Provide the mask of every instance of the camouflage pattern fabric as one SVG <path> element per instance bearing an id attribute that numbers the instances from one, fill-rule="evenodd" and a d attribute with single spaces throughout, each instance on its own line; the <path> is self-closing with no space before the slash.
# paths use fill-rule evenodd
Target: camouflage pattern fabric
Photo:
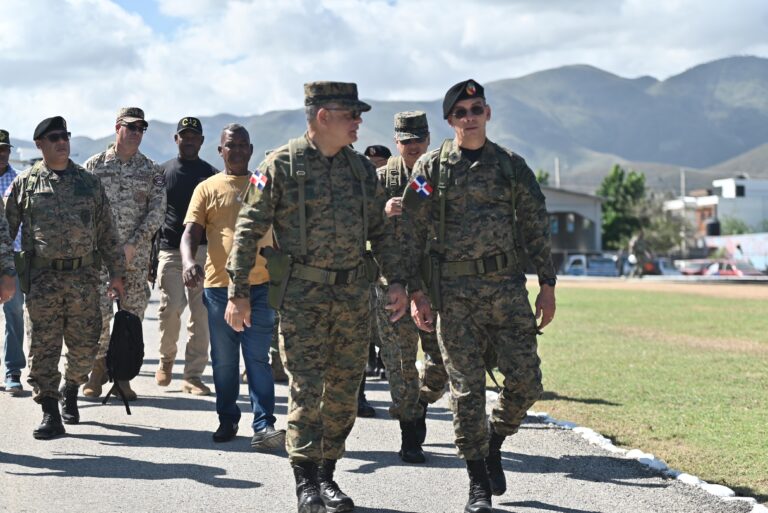
<path id="1" fill-rule="evenodd" d="M 126 297 L 121 304 L 122 308 L 143 318 L 150 292 L 146 282 L 147 278 L 152 236 L 164 220 L 166 205 L 165 181 L 162 168 L 138 151 L 124 164 L 118 157 L 113 147 L 106 151 L 91 157 L 84 165 L 87 170 L 100 178 L 113 206 L 113 212 L 119 240 L 118 247 L 122 249 L 126 243 L 135 246 L 135 256 L 126 269 L 125 284 Z M 109 343 L 109 330 L 108 323 L 113 314 L 111 302 L 105 297 L 101 303 L 102 318 L 106 321 L 106 325 L 102 330 L 98 357 L 105 357 Z"/>
<path id="2" fill-rule="evenodd" d="M 139 151 L 124 164 L 117 156 L 113 147 L 106 151 L 91 157 L 84 165 L 87 170 L 100 178 L 112 205 L 112 209 L 120 247 L 126 244 L 135 245 L 136 253 L 132 262 L 127 266 L 127 270 L 147 270 L 152 236 L 162 223 L 164 219 L 166 207 L 165 181 L 162 168 Z"/>
<path id="3" fill-rule="evenodd" d="M 432 333 L 424 332 L 419 330 L 419 338 L 423 352 L 425 357 L 422 368 L 419 374 L 420 387 L 419 396 L 420 401 L 430 404 L 437 402 L 444 394 L 449 380 L 437 339 L 436 333 Z"/>
<path id="4" fill-rule="evenodd" d="M 147 281 L 147 271 L 133 270 L 127 270 L 124 277 L 124 284 L 125 296 L 121 302 L 121 308 L 135 314 L 142 320 L 149 302 L 151 291 Z M 100 281 L 100 315 L 102 322 L 97 359 L 106 357 L 109 346 L 110 336 L 110 323 L 114 316 L 113 301 L 107 296 L 108 276 L 102 270 Z"/>
<path id="5" fill-rule="evenodd" d="M 454 140 L 447 161 L 451 171 L 451 181 L 447 191 L 444 251 L 444 261 L 456 261 L 484 258 L 505 252 L 513 263 L 505 269 L 483 275 L 443 278 L 441 282 L 443 308 L 437 319 L 437 337 L 450 381 L 456 443 L 460 457 L 471 460 L 486 457 L 488 434 L 485 419 L 485 348 L 492 343 L 498 358 L 498 366 L 504 377 L 503 389 L 490 421 L 499 434 L 508 435 L 516 432 L 528 409 L 542 393 L 541 375 L 537 353 L 535 320 L 527 299 L 521 258 L 522 250 L 515 245 L 525 245 L 529 259 L 541 278 L 556 277 L 551 255 L 548 216 L 543 195 L 533 173 L 522 158 L 488 140 L 477 162 L 472 164 L 462 156 Z M 440 150 L 434 150 L 421 157 L 414 167 L 411 183 L 404 194 L 403 232 L 407 253 L 411 290 L 423 288 L 418 274 L 419 261 L 428 241 L 436 237 L 439 226 L 438 189 Z M 504 174 L 499 163 L 502 151 L 511 159 L 514 173 L 514 186 Z M 515 241 L 515 229 L 521 234 L 523 240 Z M 516 211 L 512 212 L 513 194 Z"/>
<path id="6" fill-rule="evenodd" d="M 60 175 L 52 172 L 42 162 L 34 165 L 40 173 L 30 206 L 31 211 L 24 214 L 24 196 L 31 170 L 25 171 L 14 180 L 6 209 L 11 234 L 16 235 L 23 220 L 22 247 L 41 257 L 52 259 L 68 259 L 81 257 L 98 250 L 111 277 L 124 275 L 124 257 L 117 240 L 109 200 L 100 181 L 70 160 L 66 171 Z M 85 383 L 96 353 L 102 324 L 99 309 L 99 270 L 92 265 L 69 271 L 57 271 L 50 269 L 33 269 L 31 276 L 31 287 L 25 298 L 26 311 L 25 334 L 30 343 L 29 358 L 30 372 L 28 381 L 33 388 L 35 401 L 39 402 L 46 397 L 59 398 L 60 375 L 58 365 L 62 349 L 62 338 L 67 346 L 65 380 L 79 384 Z"/>
<path id="7" fill-rule="evenodd" d="M 289 282 L 280 316 L 281 354 L 290 378 L 290 397 L 286 444 L 291 462 L 312 461 L 319 464 L 323 458 L 338 459 L 343 453 L 345 440 L 355 421 L 358 387 L 367 357 L 368 285 L 362 277 L 350 285 L 326 285 L 295 279 Z M 360 181 L 350 165 L 350 159 L 360 158 L 368 172 L 365 181 L 369 220 L 368 234 L 373 250 L 392 279 L 401 279 L 400 251 L 392 235 L 391 224 L 385 222 L 383 210 L 387 198 L 379 185 L 372 165 L 358 153 L 346 148 L 329 160 L 316 150 L 305 134 L 304 142 L 307 170 L 306 194 L 307 254 L 302 263 L 323 269 L 342 270 L 356 268 L 361 262 L 361 253 L 364 243 Z M 282 251 L 295 256 L 299 254 L 300 243 L 297 182 L 289 176 L 289 147 L 284 146 L 269 154 L 259 168 L 259 173 L 267 178 L 266 183 L 254 179 L 247 189 L 236 225 L 234 246 L 226 266 L 232 280 L 228 297 L 248 297 L 248 277 L 256 255 L 256 243 L 272 225 Z"/>
<path id="8" fill-rule="evenodd" d="M 0 273 L 5 273 L 14 271 L 13 247 L 13 241 L 10 236 L 10 232 L 7 219 L 5 215 L 4 203 L 0 201 Z"/>

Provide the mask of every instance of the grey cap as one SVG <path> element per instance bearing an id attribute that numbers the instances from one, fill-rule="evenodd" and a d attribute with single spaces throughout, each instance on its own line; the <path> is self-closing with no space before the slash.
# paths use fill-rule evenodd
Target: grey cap
<path id="1" fill-rule="evenodd" d="M 399 141 L 422 138 L 429 136 L 429 130 L 426 113 L 422 111 L 407 111 L 395 114 L 394 119 L 395 135 L 395 139 Z"/>
<path id="2" fill-rule="evenodd" d="M 136 107 L 125 107 L 120 109 L 119 110 L 116 119 L 116 123 L 133 123 L 138 121 L 142 122 L 145 126 L 149 126 L 145 119 L 145 115 L 143 109 Z"/>
<path id="3" fill-rule="evenodd" d="M 305 100 L 305 106 L 318 105 L 323 105 L 331 103 L 335 103 L 350 109 L 357 109 L 363 112 L 371 111 L 371 106 L 364 102 L 360 101 L 358 97 L 357 86 L 355 83 L 350 83 L 323 81 L 317 81 L 304 84 Z"/>

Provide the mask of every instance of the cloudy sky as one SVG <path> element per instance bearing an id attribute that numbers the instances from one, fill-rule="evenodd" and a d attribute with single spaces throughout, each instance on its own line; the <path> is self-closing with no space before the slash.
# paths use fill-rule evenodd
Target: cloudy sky
<path id="1" fill-rule="evenodd" d="M 173 122 L 185 115 L 248 114 L 302 106 L 303 82 L 314 80 L 357 81 L 362 97 L 377 99 L 433 99 L 441 97 L 447 87 L 470 76 L 482 82 L 515 77 L 562 65 L 587 63 L 628 78 L 647 75 L 663 79 L 703 62 L 734 55 L 768 56 L 768 2 L 762 0 L 406 0 L 2 0 L 3 14 L 0 18 L 0 127 L 10 129 L 12 137 L 30 139 L 35 125 L 44 117 L 60 114 L 66 117 L 74 134 L 96 137 L 111 133 L 116 109 L 123 105 L 142 105 L 149 118 Z"/>

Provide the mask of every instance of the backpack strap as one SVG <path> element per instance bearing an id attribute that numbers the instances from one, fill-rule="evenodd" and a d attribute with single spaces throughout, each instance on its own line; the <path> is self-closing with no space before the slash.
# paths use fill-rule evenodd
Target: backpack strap
<path id="1" fill-rule="evenodd" d="M 439 220 L 438 243 L 441 248 L 445 240 L 445 216 L 446 196 L 447 190 L 450 184 L 452 167 L 449 163 L 449 156 L 453 143 L 453 139 L 445 139 L 442 144 L 440 149 L 439 166 L 438 192 L 439 206 Z"/>
<path id="2" fill-rule="evenodd" d="M 305 184 L 307 177 L 307 172 L 306 157 L 305 153 L 306 145 L 304 138 L 294 138 L 289 141 L 290 174 L 296 181 L 298 185 L 298 203 L 300 242 L 300 251 L 299 256 L 304 257 L 307 255 L 307 234 L 306 211 Z"/>
<path id="3" fill-rule="evenodd" d="M 368 223 L 367 200 L 367 195 L 365 179 L 366 177 L 367 171 L 359 155 L 349 148 L 344 148 L 345 155 L 351 167 L 353 174 L 359 179 L 362 197 L 363 232 L 362 245 L 362 250 L 361 255 L 366 253 L 366 242 L 368 239 Z"/>
<path id="4" fill-rule="evenodd" d="M 509 154 L 495 144 L 491 144 L 490 146 L 493 150 L 498 161 L 503 176 L 509 181 L 511 188 L 511 206 L 513 227 L 512 232 L 512 240 L 513 248 L 517 248 L 516 241 L 517 229 L 516 206 L 516 177 L 512 163 L 512 160 Z"/>
<path id="5" fill-rule="evenodd" d="M 402 182 L 402 178 L 399 165 L 400 159 L 394 156 L 388 158 L 385 170 L 385 182 L 388 196 L 392 197 L 398 194 L 401 190 Z"/>
<path id="6" fill-rule="evenodd" d="M 31 197 L 37 187 L 40 177 L 42 164 L 38 162 L 31 167 L 25 186 L 22 190 L 22 197 L 19 202 L 22 207 L 22 231 L 31 229 L 32 224 L 31 215 Z M 31 253 L 34 247 L 32 233 L 28 231 L 28 237 L 22 237 L 22 249 Z M 26 246 L 24 243 L 26 240 Z"/>

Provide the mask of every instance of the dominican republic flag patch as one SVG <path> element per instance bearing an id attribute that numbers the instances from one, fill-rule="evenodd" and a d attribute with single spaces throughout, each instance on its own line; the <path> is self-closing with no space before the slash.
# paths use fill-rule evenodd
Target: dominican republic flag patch
<path id="1" fill-rule="evenodd" d="M 409 186 L 418 193 L 422 197 L 429 197 L 433 191 L 432 187 L 423 176 L 417 176 L 414 180 Z"/>
<path id="2" fill-rule="evenodd" d="M 249 180 L 249 181 L 257 187 L 260 191 L 264 189 L 268 181 L 267 175 L 260 173 L 258 170 L 253 172 Z"/>

